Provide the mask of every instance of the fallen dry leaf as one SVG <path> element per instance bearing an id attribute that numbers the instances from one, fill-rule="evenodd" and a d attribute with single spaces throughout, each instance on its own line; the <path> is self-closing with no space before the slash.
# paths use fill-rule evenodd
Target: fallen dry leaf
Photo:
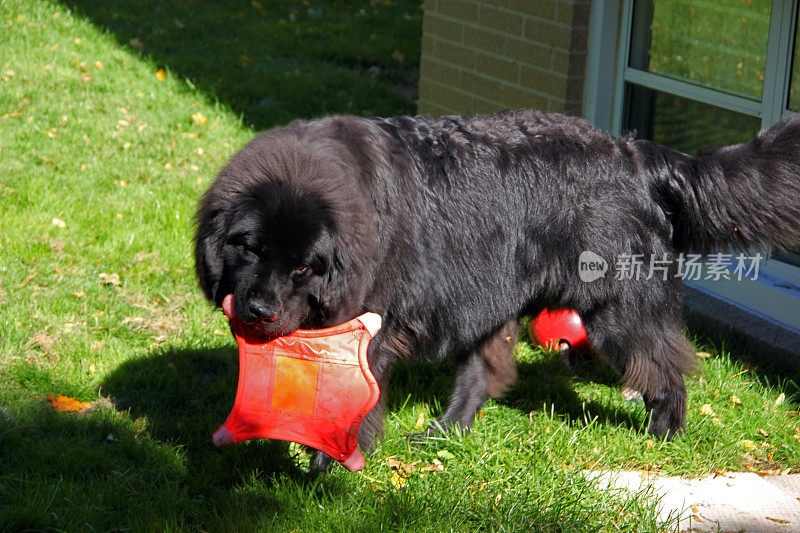
<path id="1" fill-rule="evenodd" d="M 742 403 L 738 396 L 734 395 L 733 394 L 730 398 L 731 402 L 735 405 L 741 405 Z"/>
<path id="2" fill-rule="evenodd" d="M 196 113 L 191 114 L 190 118 L 193 124 L 198 125 L 203 125 L 207 124 L 207 119 L 203 114 L 199 112 L 194 112 Z"/>
<path id="3" fill-rule="evenodd" d="M 785 394 L 783 393 L 781 393 L 777 398 L 775 401 L 775 405 L 777 406 L 783 404 L 785 400 Z"/>
<path id="4" fill-rule="evenodd" d="M 772 518 L 767 516 L 765 516 L 766 519 L 776 523 L 783 524 L 788 524 L 791 522 L 786 520 L 776 518 Z"/>
<path id="5" fill-rule="evenodd" d="M 768 433 L 764 430 L 761 428 L 757 428 L 757 432 L 764 437 L 769 437 L 769 433 Z"/>
<path id="6" fill-rule="evenodd" d="M 56 340 L 51 336 L 45 332 L 41 332 L 29 338 L 30 342 L 31 342 L 40 348 L 43 352 L 50 352 L 56 344 Z"/>
<path id="7" fill-rule="evenodd" d="M 711 357 L 711 354 L 702 351 L 698 351 L 695 355 L 699 358 L 705 359 Z"/>
<path id="8" fill-rule="evenodd" d="M 401 461 L 394 458 L 396 456 L 391 456 L 387 458 L 387 466 L 395 470 L 401 471 L 405 473 L 406 475 L 417 468 L 416 465 L 419 461 L 415 461 L 414 463 L 405 463 Z"/>
<path id="9" fill-rule="evenodd" d="M 712 408 L 710 404 L 705 404 L 700 407 L 699 412 L 704 415 L 709 416 L 715 416 L 716 414 Z"/>
<path id="10" fill-rule="evenodd" d="M 416 471 L 420 477 L 424 477 L 427 472 L 444 471 L 444 464 L 438 459 L 433 459 L 433 464 L 422 466 L 416 466 L 421 461 L 416 461 L 412 463 L 405 463 L 399 460 L 395 459 L 395 456 L 391 456 L 386 459 L 388 465 L 394 472 L 392 479 L 392 484 L 397 488 L 403 488 L 407 479 L 411 473 Z"/>
<path id="11" fill-rule="evenodd" d="M 744 439 L 740 441 L 745 447 L 751 450 L 755 450 L 757 446 L 755 444 L 752 440 L 746 439 Z"/>
<path id="12" fill-rule="evenodd" d="M 119 275 L 116 273 L 109 274 L 105 273 L 100 273 L 99 276 L 101 283 L 108 285 L 119 286 L 121 283 Z"/>
<path id="13" fill-rule="evenodd" d="M 417 418 L 416 422 L 413 429 L 417 430 L 421 429 L 424 425 L 425 419 L 424 413 L 420 412 Z"/>
<path id="14" fill-rule="evenodd" d="M 390 479 L 391 483 L 395 488 L 400 489 L 404 488 L 408 484 L 407 476 L 400 473 L 400 470 L 393 473 Z"/>
<path id="15" fill-rule="evenodd" d="M 419 469 L 424 472 L 429 471 L 443 471 L 444 467 L 443 463 L 437 459 L 433 459 L 433 464 L 424 466 Z"/>
<path id="16" fill-rule="evenodd" d="M 83 402 L 79 401 L 74 398 L 61 395 L 54 397 L 49 393 L 45 396 L 48 402 L 57 412 L 81 412 L 91 406 L 92 402 Z"/>

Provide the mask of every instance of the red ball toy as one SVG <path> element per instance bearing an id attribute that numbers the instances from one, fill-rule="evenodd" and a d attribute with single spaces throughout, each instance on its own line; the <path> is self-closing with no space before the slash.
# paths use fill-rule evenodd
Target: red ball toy
<path id="1" fill-rule="evenodd" d="M 529 323 L 529 332 L 531 340 L 542 346 L 555 349 L 587 352 L 591 351 L 591 346 L 579 316 L 575 311 L 567 309 L 559 309 L 551 310 L 545 309 Z"/>

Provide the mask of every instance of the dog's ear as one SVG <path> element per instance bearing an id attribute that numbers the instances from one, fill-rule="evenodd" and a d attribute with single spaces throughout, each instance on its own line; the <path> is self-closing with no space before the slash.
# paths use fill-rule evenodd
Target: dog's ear
<path id="1" fill-rule="evenodd" d="M 222 279 L 224 268 L 223 249 L 227 236 L 227 218 L 225 214 L 226 209 L 215 209 L 206 202 L 201 208 L 197 215 L 198 228 L 195 241 L 195 269 L 199 284 L 208 299 L 220 305 L 225 295 L 220 290 L 220 283 Z"/>
<path id="2" fill-rule="evenodd" d="M 364 267 L 348 253 L 346 248 L 336 246 L 324 281 L 319 292 L 319 301 L 327 318 L 335 323 L 340 323 L 356 317 L 362 311 L 367 288 L 367 281 L 364 277 Z"/>

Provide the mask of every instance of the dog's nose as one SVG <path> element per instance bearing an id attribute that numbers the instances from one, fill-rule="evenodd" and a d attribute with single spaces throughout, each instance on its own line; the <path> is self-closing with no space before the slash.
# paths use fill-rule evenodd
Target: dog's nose
<path id="1" fill-rule="evenodd" d="M 250 301 L 249 306 L 249 310 L 256 318 L 256 320 L 265 320 L 271 322 L 275 321 L 277 317 L 277 313 L 274 308 L 262 300 L 255 299 Z"/>

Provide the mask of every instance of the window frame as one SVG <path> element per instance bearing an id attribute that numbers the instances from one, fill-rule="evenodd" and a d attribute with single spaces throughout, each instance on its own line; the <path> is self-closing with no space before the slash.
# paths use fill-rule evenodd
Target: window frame
<path id="1" fill-rule="evenodd" d="M 764 129 L 791 112 L 788 108 L 798 4 L 798 0 L 773 0 L 765 62 L 764 89 L 760 101 L 641 70 L 628 66 L 632 39 L 631 33 L 634 0 L 593 0 L 590 21 L 585 92 L 584 97 L 586 118 L 616 135 L 621 134 L 625 83 L 631 83 L 722 108 L 760 118 Z"/>

